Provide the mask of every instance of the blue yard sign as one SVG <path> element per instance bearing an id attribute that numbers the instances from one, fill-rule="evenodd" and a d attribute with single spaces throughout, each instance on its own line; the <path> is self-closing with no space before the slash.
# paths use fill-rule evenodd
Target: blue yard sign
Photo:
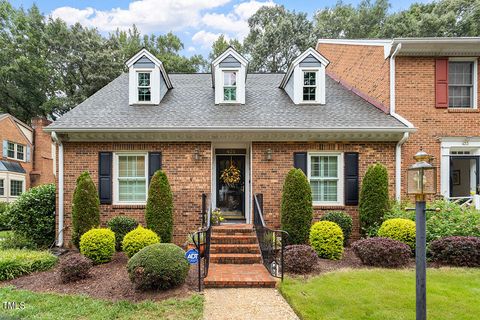
<path id="1" fill-rule="evenodd" d="M 191 249 L 187 251 L 185 255 L 186 258 L 190 264 L 196 264 L 198 263 L 199 255 L 198 251 L 195 249 Z"/>

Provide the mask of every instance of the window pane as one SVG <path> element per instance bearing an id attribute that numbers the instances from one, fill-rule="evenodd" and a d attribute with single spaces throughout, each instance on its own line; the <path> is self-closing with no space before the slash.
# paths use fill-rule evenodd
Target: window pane
<path id="1" fill-rule="evenodd" d="M 315 202 L 337 202 L 337 192 L 338 180 L 314 180 L 310 182 L 312 193 L 312 200 Z"/>
<path id="2" fill-rule="evenodd" d="M 24 158 L 24 146 L 22 145 L 17 145 L 17 159 L 23 160 Z"/>
<path id="3" fill-rule="evenodd" d="M 139 88 L 138 91 L 138 100 L 141 101 L 150 101 L 151 99 L 151 92 L 150 88 Z"/>
<path id="4" fill-rule="evenodd" d="M 316 100 L 315 95 L 316 97 L 316 87 L 304 87 L 303 90 L 303 100 L 306 101 L 314 101 Z"/>
<path id="5" fill-rule="evenodd" d="M 119 156 L 119 178 L 145 178 L 145 156 L 131 155 L 133 156 Z"/>
<path id="6" fill-rule="evenodd" d="M 10 183 L 10 195 L 13 196 L 20 196 L 23 190 L 23 181 L 15 180 L 11 180 Z"/>
<path id="7" fill-rule="evenodd" d="M 224 73 L 224 85 L 227 86 L 236 86 L 236 72 L 231 71 L 227 71 L 225 72 Z"/>
<path id="8" fill-rule="evenodd" d="M 314 72 L 304 72 L 304 85 L 312 85 L 312 86 L 316 85 L 316 73 Z"/>
<path id="9" fill-rule="evenodd" d="M 236 87 L 224 87 L 224 101 L 236 101 Z"/>
<path id="10" fill-rule="evenodd" d="M 3 196 L 5 195 L 4 186 L 4 181 L 2 178 L 0 181 L 0 195 Z"/>
<path id="11" fill-rule="evenodd" d="M 11 158 L 15 158 L 15 144 L 10 142 L 8 142 L 7 145 L 7 157 Z"/>
<path id="12" fill-rule="evenodd" d="M 471 107 L 472 103 L 472 87 L 453 86 L 449 86 L 449 105 L 450 107 L 467 108 Z"/>
<path id="13" fill-rule="evenodd" d="M 119 185 L 118 187 L 119 201 L 124 202 L 142 202 L 146 201 L 146 179 L 145 156 L 141 155 L 123 155 L 118 157 L 118 169 Z"/>
<path id="14" fill-rule="evenodd" d="M 310 161 L 311 166 L 310 171 L 310 176 L 313 178 L 338 178 L 338 156 L 311 156 Z"/>
<path id="15" fill-rule="evenodd" d="M 150 86 L 150 73 L 139 73 L 138 76 L 138 86 Z"/>
<path id="16" fill-rule="evenodd" d="M 474 62 L 449 62 L 449 73 L 448 77 L 449 83 L 449 107 L 465 108 L 473 107 L 473 76 Z"/>
<path id="17" fill-rule="evenodd" d="M 144 202 L 146 199 L 146 179 L 139 180 L 119 180 L 119 201 L 126 202 Z"/>

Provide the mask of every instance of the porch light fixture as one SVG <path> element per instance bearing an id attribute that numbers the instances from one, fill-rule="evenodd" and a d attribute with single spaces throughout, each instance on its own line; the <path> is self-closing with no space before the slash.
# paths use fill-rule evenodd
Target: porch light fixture
<path id="1" fill-rule="evenodd" d="M 200 161 L 200 151 L 198 147 L 194 149 L 194 160 L 198 161 L 199 159 Z"/>
<path id="2" fill-rule="evenodd" d="M 426 297 L 426 207 L 425 196 L 436 194 L 437 191 L 436 170 L 430 163 L 432 156 L 421 150 L 414 156 L 416 162 L 407 170 L 407 194 L 415 195 L 416 199 L 416 204 L 415 208 L 416 216 L 415 220 L 416 228 L 416 245 L 415 249 L 416 261 L 416 320 L 427 320 Z"/>
<path id="3" fill-rule="evenodd" d="M 267 161 L 273 160 L 272 159 L 272 155 L 273 153 L 271 149 L 270 148 L 266 150 L 265 153 L 265 157 Z"/>

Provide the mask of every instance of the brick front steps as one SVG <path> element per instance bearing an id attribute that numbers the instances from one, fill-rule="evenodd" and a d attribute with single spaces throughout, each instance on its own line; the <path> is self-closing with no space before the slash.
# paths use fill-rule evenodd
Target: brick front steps
<path id="1" fill-rule="evenodd" d="M 236 225 L 213 226 L 210 251 L 210 265 L 208 275 L 204 281 L 205 287 L 275 287 L 276 281 L 268 272 L 262 263 L 261 255 L 255 234 L 252 225 L 242 224 Z"/>

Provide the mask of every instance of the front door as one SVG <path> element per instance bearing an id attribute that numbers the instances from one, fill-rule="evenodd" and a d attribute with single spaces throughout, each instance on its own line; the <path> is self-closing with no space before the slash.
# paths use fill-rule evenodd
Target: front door
<path id="1" fill-rule="evenodd" d="M 241 220 L 245 219 L 245 155 L 216 155 L 216 207 L 220 209 L 227 220 Z"/>
<path id="2" fill-rule="evenodd" d="M 469 197 L 472 193 L 476 194 L 480 194 L 480 177 L 479 173 L 480 161 L 480 156 L 450 156 L 450 197 Z"/>

